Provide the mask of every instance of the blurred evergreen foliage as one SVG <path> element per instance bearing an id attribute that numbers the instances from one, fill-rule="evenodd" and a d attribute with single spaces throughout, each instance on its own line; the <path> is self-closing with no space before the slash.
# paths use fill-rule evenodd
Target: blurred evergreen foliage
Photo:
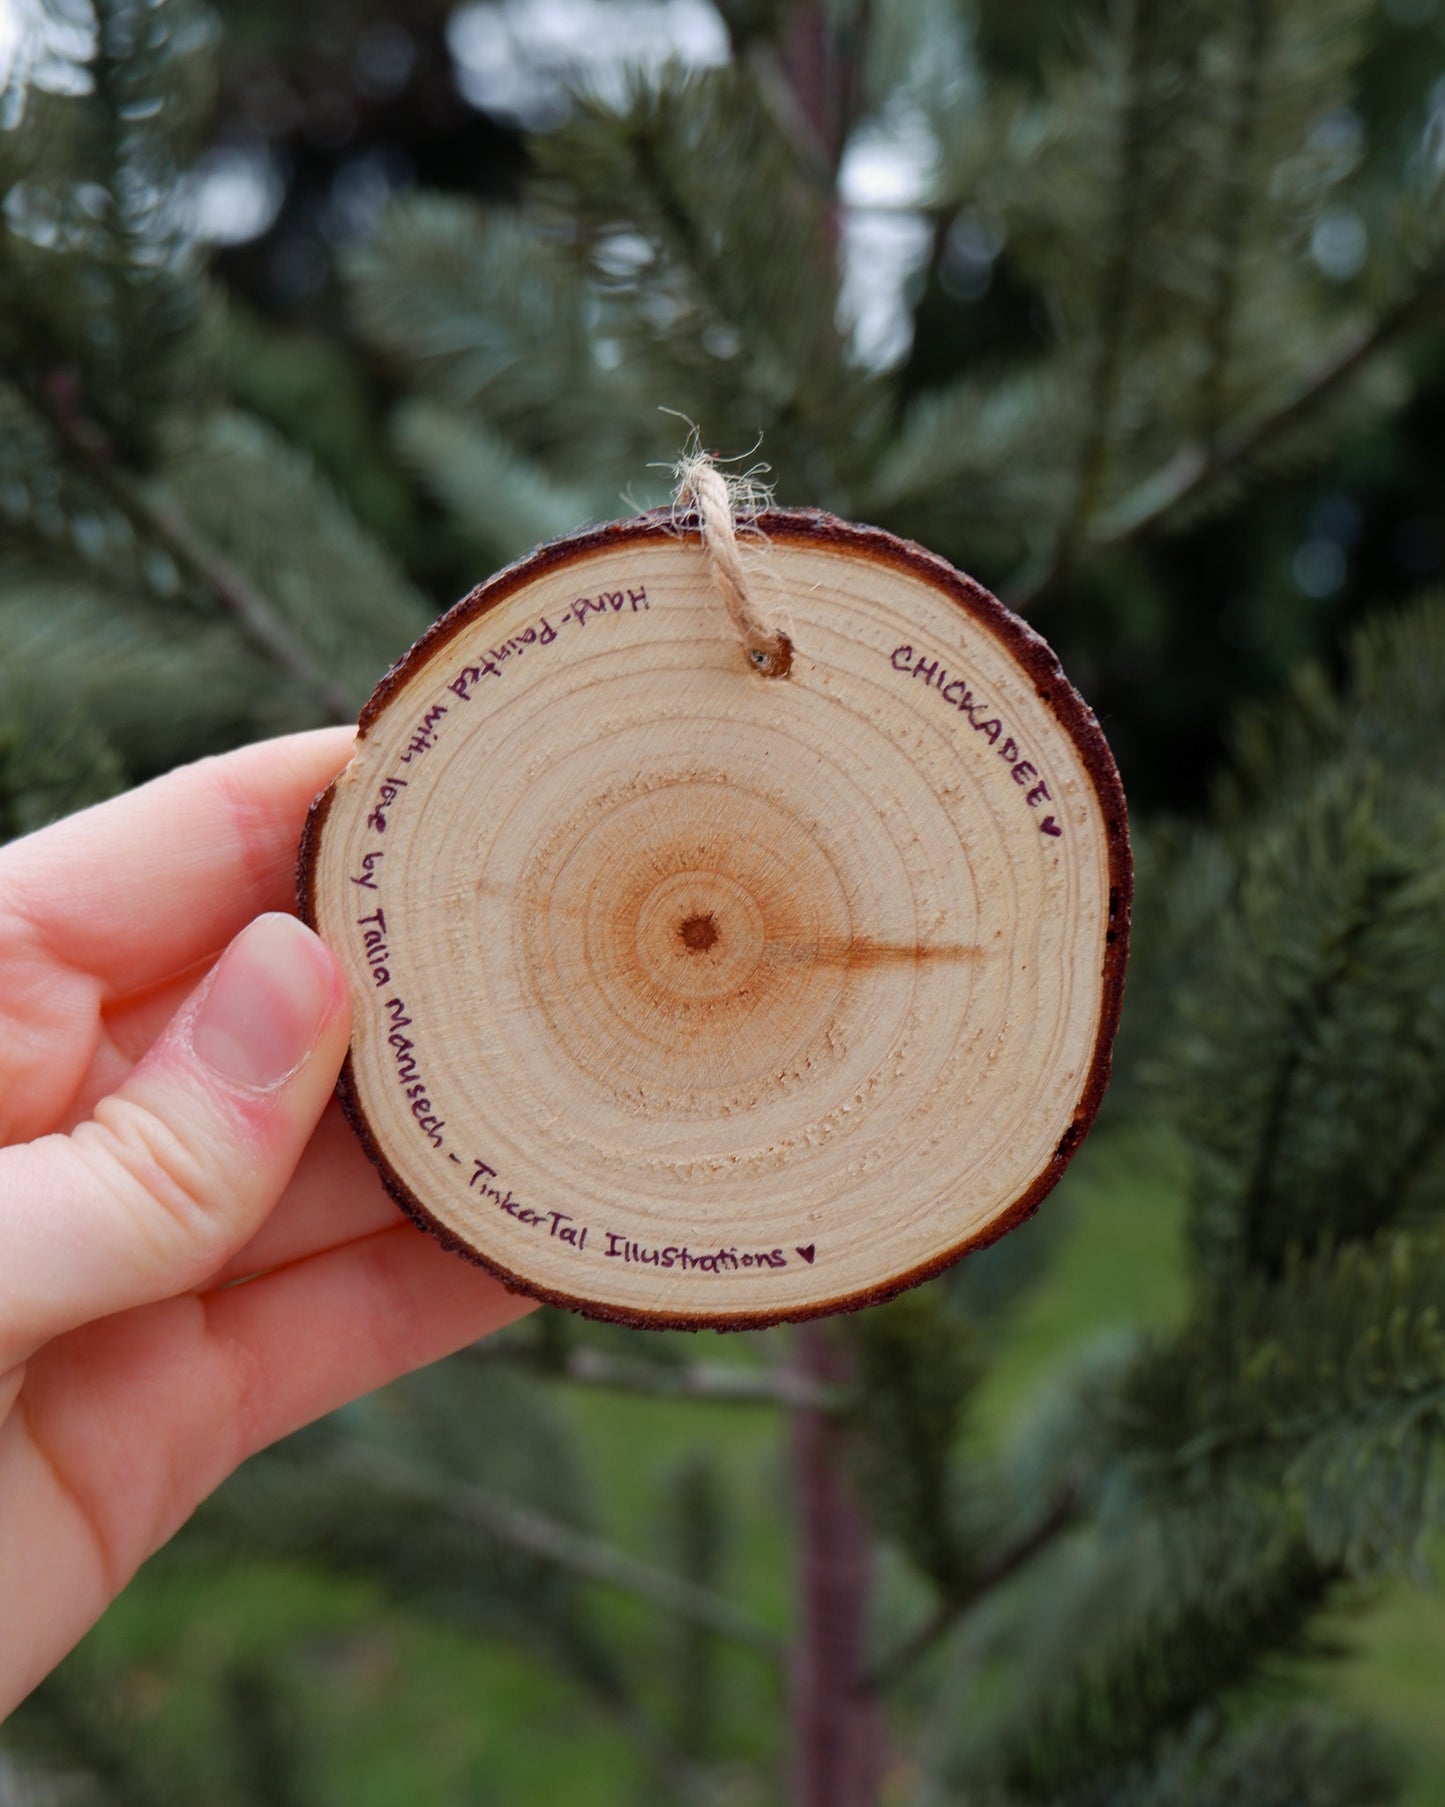
<path id="1" fill-rule="evenodd" d="M 1071 1188 L 1025 1230 L 928 1287 L 836 1327 L 853 1379 L 826 1383 L 791 1366 L 788 1339 L 643 1338 L 550 1315 L 353 1408 L 250 1464 L 155 1566 L 162 1583 L 224 1568 L 363 1584 L 375 1624 L 508 1651 L 557 1676 L 557 1717 L 586 1711 L 622 1742 L 622 1769 L 575 1799 L 758 1803 L 784 1799 L 786 1552 L 775 1534 L 745 1586 L 728 1429 L 747 1411 L 839 1413 L 882 1568 L 868 1690 L 891 1706 L 887 1799 L 997 1807 L 1374 1807 L 1405 1785 L 1377 1735 L 1300 1699 L 1302 1669 L 1394 1574 L 1418 1574 L 1445 1509 L 1445 1231 L 1445 603 L 1419 591 L 1445 561 L 1437 459 L 1445 411 L 1444 29 L 1427 6 L 1338 0 L 1137 0 L 1079 8 L 1048 0 L 718 0 L 726 63 L 664 66 L 580 95 L 528 141 L 459 97 L 441 7 L 202 8 L 190 0 L 36 0 L 0 98 L 0 833 L 17 834 L 200 752 L 350 713 L 440 605 L 534 541 L 663 498 L 685 415 L 729 454 L 761 444 L 784 504 L 818 504 L 913 535 L 988 580 L 1042 625 L 1105 715 L 1139 819 L 1138 935 L 1115 1092 L 1080 1171 L 1187 1198 L 1188 1299 L 1180 1322 L 1116 1336 L 1000 1439 L 979 1422 L 979 1390 L 1058 1258 Z M 339 1797 L 306 1741 L 320 1718 L 293 1652 L 233 1634 L 197 1711 L 205 1735 L 162 1753 L 135 1731 L 165 1663 L 92 1639 L 11 1721 L 6 1744 L 35 1800 L 321 1803 Z M 210 253 L 197 234 L 198 168 L 244 131 L 265 136 L 289 178 L 278 218 L 252 246 Z M 650 1481 L 598 1462 L 565 1402 L 586 1390 L 647 1395 L 684 1444 Z M 880 358 L 850 314 L 864 227 L 892 222 L 915 249 L 901 296 L 906 342 Z M 850 188 L 852 159 L 877 142 L 922 146 L 920 193 L 871 203 Z M 336 196 L 369 156 L 390 196 L 342 231 Z M 621 1534 L 609 1493 L 647 1507 Z"/>

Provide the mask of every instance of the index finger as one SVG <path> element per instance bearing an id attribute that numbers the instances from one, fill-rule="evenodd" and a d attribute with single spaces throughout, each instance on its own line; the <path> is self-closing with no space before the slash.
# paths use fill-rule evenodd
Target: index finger
<path id="1" fill-rule="evenodd" d="M 354 729 L 328 728 L 277 738 L 200 761 L 30 835 L 0 852 L 0 895 L 5 913 L 18 918 L 56 963 L 93 976 L 112 998 L 141 991 L 211 957 L 250 921 L 264 912 L 291 909 L 298 842 L 310 803 L 347 760 L 354 741 Z"/>

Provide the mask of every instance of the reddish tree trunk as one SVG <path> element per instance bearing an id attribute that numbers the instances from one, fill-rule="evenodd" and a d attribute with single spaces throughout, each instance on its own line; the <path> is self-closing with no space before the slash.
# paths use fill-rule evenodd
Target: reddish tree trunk
<path id="1" fill-rule="evenodd" d="M 803 1409 L 794 1418 L 794 1469 L 799 1540 L 800 1623 L 793 1659 L 793 1807 L 872 1807 L 877 1795 L 882 1743 L 878 1702 L 862 1681 L 871 1551 L 867 1524 L 851 1488 L 845 1466 L 844 1434 L 834 1415 Z M 800 1325 L 797 1338 L 797 1366 L 810 1380 L 835 1384 L 848 1378 L 848 1362 L 837 1340 L 824 1325 Z"/>
<path id="2" fill-rule="evenodd" d="M 782 37 L 783 60 L 792 89 L 829 166 L 836 169 L 842 150 L 843 125 L 840 116 L 839 74 L 836 44 L 829 26 L 826 8 L 817 0 L 801 0 L 788 13 Z"/>

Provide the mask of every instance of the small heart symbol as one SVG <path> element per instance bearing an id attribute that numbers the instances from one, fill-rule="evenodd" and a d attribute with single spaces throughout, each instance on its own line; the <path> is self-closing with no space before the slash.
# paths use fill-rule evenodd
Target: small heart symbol
<path id="1" fill-rule="evenodd" d="M 801 1258 L 809 1264 L 813 1263 L 815 1256 L 815 1245 L 811 1244 L 804 1247 L 797 1247 L 796 1251 Z"/>
<path id="2" fill-rule="evenodd" d="M 1052 836 L 1061 836 L 1063 832 L 1053 816 L 1049 815 L 1043 819 L 1040 825 L 1040 832 Z"/>

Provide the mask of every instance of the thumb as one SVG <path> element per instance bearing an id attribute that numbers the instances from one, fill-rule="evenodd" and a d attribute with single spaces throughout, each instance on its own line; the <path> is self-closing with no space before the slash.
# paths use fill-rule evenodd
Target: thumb
<path id="1" fill-rule="evenodd" d="M 344 977 L 324 945 L 296 919 L 277 914 L 260 917 L 241 933 L 121 1087 L 69 1136 L 52 1136 L 0 1153 L 0 1371 L 76 1324 L 195 1288 L 251 1236 L 280 1196 L 332 1091 L 347 1045 L 351 1013 Z"/>

